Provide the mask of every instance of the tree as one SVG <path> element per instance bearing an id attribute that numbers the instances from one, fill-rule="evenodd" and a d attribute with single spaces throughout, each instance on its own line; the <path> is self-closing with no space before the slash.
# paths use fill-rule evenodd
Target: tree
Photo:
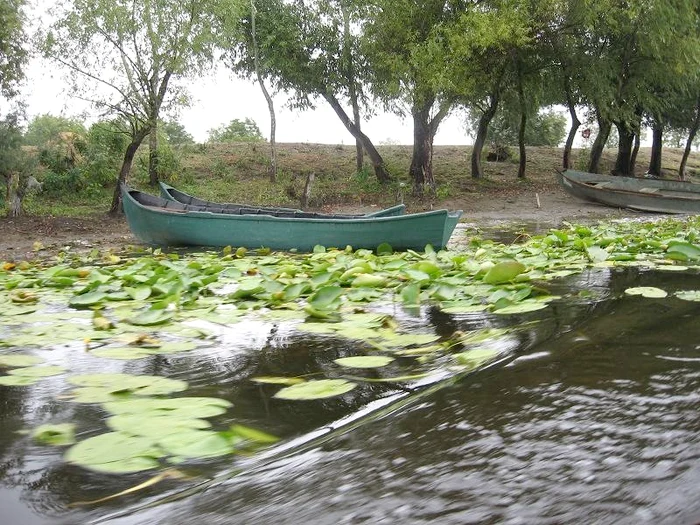
<path id="1" fill-rule="evenodd" d="M 78 135 L 85 135 L 86 131 L 84 124 L 77 119 L 47 114 L 37 116 L 28 123 L 27 131 L 24 136 L 24 140 L 27 145 L 39 147 L 44 147 L 49 143 L 57 141 L 61 133 L 72 133 Z"/>
<path id="2" fill-rule="evenodd" d="M 30 187 L 28 183 L 29 179 L 36 162 L 26 151 L 22 149 L 23 140 L 21 124 L 21 110 L 17 110 L 10 113 L 0 120 L 0 175 L 6 184 L 6 200 L 8 208 L 8 215 L 12 217 L 20 216 L 22 212 L 22 200 Z"/>
<path id="3" fill-rule="evenodd" d="M 24 0 L 0 0 L 0 95 L 11 98 L 17 94 L 18 84 L 24 77 L 24 68 L 27 58 L 27 52 L 24 46 L 26 39 L 24 29 L 24 19 L 23 8 L 25 4 Z"/>
<path id="4" fill-rule="evenodd" d="M 75 95 L 90 101 L 106 115 L 118 116 L 126 128 L 130 141 L 124 152 L 110 211 L 113 215 L 121 210 L 121 186 L 127 179 L 136 152 L 143 141 L 153 131 L 155 138 L 160 114 L 185 102 L 184 91 L 171 83 L 172 79 L 201 71 L 210 62 L 215 44 L 216 25 L 219 11 L 238 7 L 234 0 L 65 0 L 54 13 L 55 21 L 45 36 L 43 48 L 45 54 L 67 68 Z M 158 151 L 151 142 L 151 153 Z"/>
<path id="5" fill-rule="evenodd" d="M 261 75 L 277 89 L 294 95 L 290 105 L 302 109 L 313 108 L 318 99 L 323 99 L 329 104 L 345 127 L 362 145 L 373 166 L 376 176 L 380 183 L 387 183 L 391 178 L 380 154 L 370 139 L 344 109 L 343 100 L 349 96 L 348 74 L 343 52 L 344 40 L 342 11 L 336 0 L 287 2 L 283 0 L 264 0 L 256 2 L 256 27 L 258 59 Z M 254 56 L 250 19 L 241 20 L 244 37 L 241 42 L 231 42 L 228 57 L 232 70 L 248 77 L 255 73 Z M 354 55 L 355 87 L 359 88 L 361 81 L 357 76 L 361 73 L 368 74 L 370 66 L 360 67 L 357 62 L 361 59 Z M 358 100 L 363 97 L 357 93 Z"/>
<path id="6" fill-rule="evenodd" d="M 207 142 L 213 143 L 232 142 L 253 142 L 265 140 L 260 131 L 255 121 L 249 118 L 245 118 L 244 120 L 234 119 L 227 124 L 209 130 Z"/>
<path id="7" fill-rule="evenodd" d="M 174 120 L 168 120 L 170 121 L 161 122 L 159 125 L 160 130 L 164 133 L 169 143 L 174 146 L 181 146 L 195 143 L 193 136 L 188 132 L 182 124 Z"/>
<path id="8" fill-rule="evenodd" d="M 368 59 L 371 64 L 373 94 L 398 115 L 410 114 L 413 122 L 413 151 L 409 174 L 413 182 L 413 194 L 421 196 L 426 188 L 431 193 L 435 193 L 436 184 L 432 168 L 433 142 L 440 124 L 448 114 L 453 104 L 453 98 L 446 95 L 438 80 L 445 63 L 448 42 L 442 30 L 443 24 L 449 24 L 453 17 L 453 6 L 446 0 L 425 0 L 418 2 L 411 0 L 376 0 L 367 22 L 363 41 Z"/>

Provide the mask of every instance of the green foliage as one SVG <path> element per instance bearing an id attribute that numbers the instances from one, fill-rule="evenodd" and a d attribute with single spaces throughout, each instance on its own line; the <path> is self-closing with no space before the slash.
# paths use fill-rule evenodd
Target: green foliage
<path id="1" fill-rule="evenodd" d="M 10 113 L 0 120 L 0 177 L 9 178 L 10 174 L 18 170 L 22 165 L 22 130 L 20 124 L 20 117 L 18 113 Z"/>
<path id="2" fill-rule="evenodd" d="M 87 184 L 93 184 L 104 186 L 114 183 L 119 170 L 124 152 L 130 140 L 129 133 L 126 128 L 126 123 L 118 119 L 107 121 L 97 122 L 90 127 L 87 136 L 87 144 L 85 162 L 82 167 L 82 172 Z"/>
<path id="3" fill-rule="evenodd" d="M 58 143 L 61 139 L 61 134 L 68 132 L 80 136 L 84 136 L 87 132 L 82 122 L 74 118 L 70 118 L 48 114 L 44 114 L 36 117 L 29 123 L 25 137 L 26 144 L 40 148 L 45 148 L 50 144 Z"/>
<path id="4" fill-rule="evenodd" d="M 187 131 L 183 125 L 176 121 L 170 120 L 172 121 L 162 122 L 159 124 L 159 128 L 162 132 L 170 145 L 175 146 L 191 145 L 195 143 L 193 136 L 189 133 Z"/>
<path id="5" fill-rule="evenodd" d="M 217 128 L 209 129 L 208 136 L 208 143 L 235 142 L 252 142 L 265 140 L 260 131 L 255 121 L 249 118 L 245 118 L 244 120 L 234 119 L 227 125 L 222 125 Z"/>
<path id="6" fill-rule="evenodd" d="M 528 118 L 526 125 L 524 141 L 526 146 L 544 146 L 557 147 L 565 140 L 567 119 L 560 113 L 551 110 L 538 113 Z M 488 132 L 487 138 L 490 143 L 499 146 L 518 146 L 518 135 L 520 123 L 520 116 L 516 109 L 501 108 L 491 122 Z M 471 113 L 470 118 L 470 128 L 474 134 L 478 125 L 478 115 Z"/>
<path id="7" fill-rule="evenodd" d="M 25 19 L 23 9 L 25 4 L 24 0 L 0 0 L 0 95 L 9 98 L 16 95 L 18 84 L 24 77 L 24 68 L 27 58 L 27 52 L 24 45 L 26 41 L 24 30 Z"/>

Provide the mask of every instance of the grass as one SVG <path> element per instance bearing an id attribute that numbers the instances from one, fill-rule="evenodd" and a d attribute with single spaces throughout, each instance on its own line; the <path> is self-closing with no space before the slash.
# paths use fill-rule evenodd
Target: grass
<path id="1" fill-rule="evenodd" d="M 312 209 L 322 209 L 336 206 L 391 205 L 403 199 L 411 211 L 439 206 L 446 201 L 455 202 L 478 193 L 500 198 L 525 190 L 541 192 L 556 188 L 554 170 L 561 165 L 562 152 L 561 148 L 531 147 L 527 149 L 527 171 L 525 180 L 517 180 L 518 155 L 504 162 L 484 162 L 484 179 L 472 179 L 470 171 L 471 146 L 436 146 L 433 159 L 434 173 L 438 187 L 436 195 L 418 199 L 411 195 L 412 182 L 408 175 L 412 146 L 392 145 L 378 147 L 394 179 L 389 185 L 379 186 L 369 164 L 362 172 L 356 173 L 355 145 L 331 145 L 300 143 L 278 144 L 278 179 L 273 185 L 268 179 L 269 145 L 265 143 L 228 143 L 188 146 L 178 152 L 180 168 L 176 173 L 164 174 L 163 180 L 207 200 L 299 207 L 304 186 L 310 173 L 316 174 L 308 206 Z M 106 211 L 111 203 L 113 187 L 99 188 L 91 187 L 89 191 L 56 196 L 41 194 L 30 196 L 25 201 L 25 209 L 30 215 L 85 216 Z M 663 175 L 675 179 L 683 150 L 666 148 L 663 153 Z M 156 193 L 147 183 L 147 176 L 137 160 L 129 183 L 140 189 Z M 700 181 L 700 153 L 694 152 L 689 159 L 687 172 L 692 180 Z M 635 172 L 645 173 L 649 162 L 650 148 L 641 148 Z M 614 163 L 616 150 L 606 150 L 601 165 L 603 173 L 609 172 Z M 578 168 L 584 169 L 588 152 L 576 149 L 573 159 Z"/>

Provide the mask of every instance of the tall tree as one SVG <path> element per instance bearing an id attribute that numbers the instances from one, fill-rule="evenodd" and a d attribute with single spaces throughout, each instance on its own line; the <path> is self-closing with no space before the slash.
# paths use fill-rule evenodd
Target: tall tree
<path id="1" fill-rule="evenodd" d="M 0 95 L 10 98 L 17 94 L 18 84 L 24 77 L 24 68 L 27 58 L 27 52 L 24 46 L 26 42 L 24 27 L 25 19 L 23 11 L 25 0 L 0 0 Z"/>
<path id="2" fill-rule="evenodd" d="M 343 18 L 336 0 L 317 2 L 310 0 L 300 0 L 292 3 L 281 0 L 258 0 L 256 4 L 256 30 L 261 74 L 276 88 L 293 94 L 292 105 L 298 108 L 313 108 L 320 97 L 329 104 L 348 131 L 361 143 L 371 162 L 379 182 L 386 183 L 391 179 L 383 159 L 371 140 L 346 112 L 343 102 L 349 95 L 348 79 L 343 60 Z M 245 37 L 241 42 L 235 39 L 229 43 L 228 59 L 231 66 L 238 73 L 249 76 L 255 73 L 254 56 L 250 18 L 245 18 L 241 21 Z"/>
<path id="3" fill-rule="evenodd" d="M 234 0 L 66 0 L 56 7 L 53 13 L 55 21 L 45 35 L 43 49 L 46 55 L 67 68 L 75 95 L 89 101 L 104 114 L 119 116 L 126 126 L 130 141 L 124 153 L 110 210 L 113 215 L 121 209 L 120 187 L 127 179 L 135 153 L 145 138 L 156 131 L 160 114 L 184 102 L 184 90 L 174 85 L 173 79 L 203 70 L 211 58 L 215 43 L 216 13 L 239 6 Z M 151 151 L 155 154 L 158 145 L 152 143 Z"/>
<path id="4" fill-rule="evenodd" d="M 454 18 L 454 5 L 448 0 L 374 0 L 365 29 L 364 45 L 372 67 L 372 87 L 374 95 L 382 100 L 387 108 L 399 115 L 410 115 L 413 126 L 413 151 L 409 172 L 413 185 L 413 195 L 422 195 L 426 189 L 431 193 L 435 193 L 436 185 L 432 167 L 433 145 L 435 135 L 441 123 L 448 114 L 453 104 L 453 97 L 447 96 L 437 80 L 444 65 L 447 51 L 447 41 L 442 29 L 444 24 L 449 24 Z"/>

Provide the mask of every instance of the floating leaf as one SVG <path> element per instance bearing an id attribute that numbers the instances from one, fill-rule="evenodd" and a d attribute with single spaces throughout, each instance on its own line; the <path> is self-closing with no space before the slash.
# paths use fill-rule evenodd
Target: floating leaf
<path id="1" fill-rule="evenodd" d="M 99 291 L 92 291 L 79 295 L 73 296 L 69 301 L 69 305 L 73 307 L 79 308 L 84 307 L 89 307 L 98 304 L 102 302 L 107 298 L 107 294 L 103 292 Z"/>
<path id="2" fill-rule="evenodd" d="M 525 265 L 517 261 L 513 260 L 511 261 L 503 261 L 496 264 L 487 271 L 483 278 L 483 282 L 490 284 L 498 284 L 511 281 L 517 276 L 525 271 Z"/>
<path id="3" fill-rule="evenodd" d="M 233 424 L 225 434 L 228 436 L 232 436 L 257 443 L 264 444 L 271 444 L 279 441 L 279 438 L 265 432 L 246 426 L 238 424 Z"/>
<path id="4" fill-rule="evenodd" d="M 149 309 L 143 312 L 139 312 L 133 317 L 127 319 L 127 322 L 134 325 L 141 326 L 149 326 L 162 324 L 171 320 L 174 314 L 168 311 L 160 309 Z"/>
<path id="5" fill-rule="evenodd" d="M 640 295 L 647 298 L 663 298 L 667 297 L 668 293 L 660 288 L 652 287 L 633 287 L 625 289 L 625 293 L 628 295 Z"/>
<path id="6" fill-rule="evenodd" d="M 476 368 L 496 358 L 501 353 L 499 350 L 487 348 L 475 348 L 461 353 L 456 354 L 452 357 L 461 365 L 464 365 L 470 368 Z"/>
<path id="7" fill-rule="evenodd" d="M 158 445 L 171 455 L 186 458 L 201 458 L 214 457 L 228 454 L 233 452 L 233 448 L 230 442 L 224 436 L 217 432 L 201 430 L 188 430 L 174 433 L 162 438 L 158 438 Z"/>
<path id="8" fill-rule="evenodd" d="M 358 384 L 342 379 L 327 379 L 323 380 L 313 380 L 284 388 L 275 394 L 275 398 L 290 400 L 314 400 L 338 396 L 346 393 L 355 388 Z"/>
<path id="9" fill-rule="evenodd" d="M 69 449 L 64 456 L 65 461 L 99 472 L 114 473 L 129 473 L 158 468 L 159 464 L 157 458 L 162 457 L 164 453 L 155 447 L 151 439 L 129 435 L 119 432 L 110 432 L 92 437 L 80 442 Z"/>
<path id="10" fill-rule="evenodd" d="M 339 365 L 352 368 L 377 368 L 385 366 L 394 361 L 395 358 L 383 356 L 352 356 L 343 358 L 335 359 L 334 362 Z"/>
<path id="11" fill-rule="evenodd" d="M 36 428 L 31 432 L 31 436 L 36 440 L 42 443 L 58 446 L 69 445 L 75 443 L 75 423 L 63 423 L 61 424 L 45 424 Z"/>
<path id="12" fill-rule="evenodd" d="M 39 381 L 39 378 L 34 377 L 20 376 L 15 376 L 9 375 L 7 376 L 0 376 L 0 385 L 7 386 L 25 386 L 34 384 Z"/>
<path id="13" fill-rule="evenodd" d="M 12 354 L 8 355 L 0 355 L 0 366 L 11 367 L 26 367 L 38 364 L 45 361 L 43 359 L 36 356 L 24 354 Z"/>
<path id="14" fill-rule="evenodd" d="M 204 418 L 216 416 L 225 413 L 228 408 L 233 405 L 225 399 L 206 397 L 178 397 L 169 399 L 133 398 L 105 403 L 104 408 L 112 414 L 142 414 L 174 416 L 181 418 Z"/>
<path id="15" fill-rule="evenodd" d="M 107 426 L 113 430 L 135 436 L 142 436 L 160 439 L 175 433 L 192 430 L 208 429 L 211 425 L 208 421 L 199 418 L 185 417 L 178 413 L 172 414 L 159 414 L 155 415 L 151 412 L 143 412 L 135 414 L 121 414 L 115 415 L 107 419 Z"/>
<path id="16" fill-rule="evenodd" d="M 46 365 L 42 366 L 35 366 L 20 368 L 16 368 L 9 371 L 8 374 L 19 376 L 34 378 L 48 377 L 58 375 L 63 373 L 67 370 L 63 367 L 55 365 Z"/>
<path id="17" fill-rule="evenodd" d="M 543 309 L 547 307 L 547 303 L 545 302 L 533 300 L 529 300 L 518 303 L 510 305 L 494 310 L 493 313 L 498 314 L 518 314 L 531 312 L 536 311 Z"/>
<path id="18" fill-rule="evenodd" d="M 292 377 L 264 376 L 260 376 L 251 378 L 253 382 L 264 384 L 293 385 L 305 382 L 304 378 Z"/>
<path id="19" fill-rule="evenodd" d="M 700 290 L 687 290 L 685 291 L 679 291 L 675 293 L 676 297 L 682 300 L 700 302 Z"/>

